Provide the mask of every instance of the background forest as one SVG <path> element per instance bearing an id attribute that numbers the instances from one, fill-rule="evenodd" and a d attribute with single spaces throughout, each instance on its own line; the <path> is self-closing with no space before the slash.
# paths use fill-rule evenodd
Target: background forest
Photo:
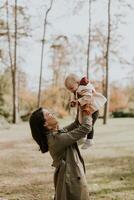
<path id="1" fill-rule="evenodd" d="M 69 101 L 70 95 L 64 86 L 64 80 L 67 74 L 71 73 L 75 73 L 82 77 L 86 75 L 95 86 L 97 90 L 102 92 L 108 99 L 106 106 L 101 112 L 101 117 L 104 117 L 104 123 L 107 123 L 107 116 L 116 117 L 134 117 L 134 57 L 131 44 L 131 29 L 133 31 L 134 25 L 131 20 L 134 12 L 134 4 L 132 0 L 127 1 L 121 0 L 116 1 L 104 0 L 100 1 L 94 0 L 85 1 L 85 0 L 64 1 L 58 0 L 32 1 L 28 1 L 23 0 L 19 1 L 0 0 L 0 113 L 1 119 L 5 118 L 7 121 L 15 123 L 21 119 L 25 121 L 33 109 L 40 106 L 44 106 L 52 110 L 60 117 L 68 116 L 70 112 L 70 108 Z"/>

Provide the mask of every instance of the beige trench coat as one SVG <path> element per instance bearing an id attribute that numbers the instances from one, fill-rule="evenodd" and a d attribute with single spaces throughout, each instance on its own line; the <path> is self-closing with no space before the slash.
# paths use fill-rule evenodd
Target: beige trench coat
<path id="1" fill-rule="evenodd" d="M 84 122 L 79 128 L 77 122 L 72 123 L 70 126 L 66 127 L 68 131 L 69 132 L 54 135 L 49 133 L 48 137 L 48 141 L 49 151 L 53 159 L 53 165 L 56 169 L 55 170 L 54 178 L 55 192 L 55 200 L 89 200 L 89 193 L 87 184 L 85 176 L 85 171 L 84 162 L 81 156 L 76 141 L 84 137 L 90 131 L 91 127 L 90 125 L 89 127 L 89 119 L 88 121 L 85 117 Z"/>

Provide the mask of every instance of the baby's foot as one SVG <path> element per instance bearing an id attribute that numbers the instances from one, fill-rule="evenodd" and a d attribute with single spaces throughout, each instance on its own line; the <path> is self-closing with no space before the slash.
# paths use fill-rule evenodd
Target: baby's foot
<path id="1" fill-rule="evenodd" d="M 86 140 L 81 148 L 82 149 L 88 149 L 90 147 L 94 145 L 94 143 L 93 139 L 86 139 Z"/>

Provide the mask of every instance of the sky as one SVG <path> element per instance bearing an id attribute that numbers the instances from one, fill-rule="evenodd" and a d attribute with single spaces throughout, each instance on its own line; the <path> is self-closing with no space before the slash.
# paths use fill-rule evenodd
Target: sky
<path id="1" fill-rule="evenodd" d="M 40 62 L 41 48 L 40 41 L 42 37 L 43 31 L 43 22 L 44 16 L 46 9 L 49 5 L 50 0 L 28 0 L 30 1 L 22 0 L 18 0 L 18 3 L 22 5 L 22 4 L 27 6 L 27 12 L 31 15 L 30 22 L 30 27 L 33 31 L 31 33 L 32 37 L 21 40 L 22 48 L 18 47 L 19 52 L 18 53 L 24 57 L 24 61 L 21 65 L 28 75 L 29 85 L 34 88 L 37 87 L 38 82 Z M 79 1 L 81 5 L 77 5 L 77 0 L 65 0 L 67 1 L 59 0 L 54 0 L 54 2 L 52 10 L 48 17 L 48 21 L 49 23 L 47 27 L 47 32 L 46 36 L 49 40 L 53 34 L 54 35 L 62 34 L 66 35 L 70 38 L 75 35 L 79 35 L 84 38 L 87 38 L 88 34 L 88 1 Z M 119 26 L 119 30 L 114 34 L 118 34 L 122 35 L 121 41 L 119 45 L 122 56 L 131 62 L 134 57 L 134 47 L 133 43 L 134 31 L 134 9 L 130 10 L 126 8 L 121 8 L 117 1 L 113 1 L 112 8 L 112 16 L 117 13 L 125 12 L 126 17 L 125 15 L 122 20 L 125 21 L 125 24 Z M 107 7 L 106 0 L 97 1 L 92 6 L 93 9 L 92 14 L 92 28 L 97 24 L 102 23 L 106 24 L 107 20 Z M 123 66 L 119 63 L 110 61 L 110 81 L 119 81 L 121 84 L 123 79 L 125 80 L 130 69 L 129 65 Z M 49 58 L 46 55 L 49 50 L 49 46 L 45 45 L 45 51 L 43 69 L 43 76 L 45 80 L 49 80 L 51 73 L 48 67 Z M 133 0 L 129 0 L 129 1 L 134 8 L 134 4 Z"/>

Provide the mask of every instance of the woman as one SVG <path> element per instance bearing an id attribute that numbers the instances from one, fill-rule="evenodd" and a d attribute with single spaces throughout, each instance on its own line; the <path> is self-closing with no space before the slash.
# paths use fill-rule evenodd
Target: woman
<path id="1" fill-rule="evenodd" d="M 40 108 L 32 113 L 30 120 L 30 124 L 32 135 L 33 137 L 40 147 L 41 152 L 44 153 L 49 150 L 49 152 L 53 160 L 53 165 L 56 169 L 55 170 L 54 178 L 55 192 L 55 200 L 89 200 L 89 194 L 86 180 L 85 175 L 85 171 L 84 162 L 81 156 L 76 142 L 90 132 L 92 127 L 88 124 L 92 124 L 91 118 L 83 113 L 84 116 L 82 124 L 78 128 L 78 122 L 77 120 L 73 123 L 59 132 L 58 131 L 59 127 L 58 122 L 56 119 L 48 110 Z"/>

